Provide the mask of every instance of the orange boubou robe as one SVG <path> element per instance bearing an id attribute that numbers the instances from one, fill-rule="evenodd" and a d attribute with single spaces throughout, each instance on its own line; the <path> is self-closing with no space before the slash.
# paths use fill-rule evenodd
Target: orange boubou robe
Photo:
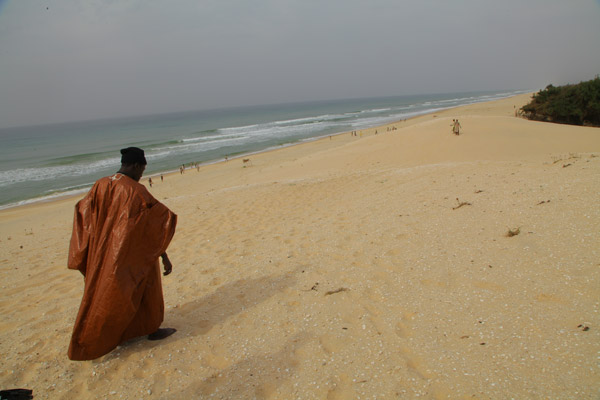
<path id="1" fill-rule="evenodd" d="M 75 207 L 74 223 L 69 252 L 68 268 L 79 270 L 84 276 L 84 293 L 73 331 L 68 353 L 70 360 L 90 360 L 103 356 L 128 339 L 149 334 L 157 330 L 163 321 L 164 311 L 160 266 L 158 262 L 159 256 L 165 252 L 175 232 L 177 216 L 152 196 L 143 185 L 128 177 L 119 173 L 113 176 L 103 178 L 96 182 L 90 191 Z"/>

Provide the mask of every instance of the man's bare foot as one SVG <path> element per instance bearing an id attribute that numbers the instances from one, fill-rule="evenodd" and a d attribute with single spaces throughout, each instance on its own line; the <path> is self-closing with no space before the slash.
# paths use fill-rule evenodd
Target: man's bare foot
<path id="1" fill-rule="evenodd" d="M 166 338 L 170 336 L 176 332 L 177 330 L 173 328 L 159 328 L 158 330 L 148 335 L 148 340 L 161 340 Z"/>

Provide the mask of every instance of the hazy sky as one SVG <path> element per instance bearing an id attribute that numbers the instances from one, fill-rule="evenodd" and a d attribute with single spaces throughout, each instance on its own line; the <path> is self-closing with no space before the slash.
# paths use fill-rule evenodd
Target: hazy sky
<path id="1" fill-rule="evenodd" d="M 0 0 L 0 127 L 255 104 L 266 104 L 312 100 L 485 90 L 540 89 L 551 83 L 557 85 L 591 79 L 600 72 L 600 0 L 218 0 Z"/>

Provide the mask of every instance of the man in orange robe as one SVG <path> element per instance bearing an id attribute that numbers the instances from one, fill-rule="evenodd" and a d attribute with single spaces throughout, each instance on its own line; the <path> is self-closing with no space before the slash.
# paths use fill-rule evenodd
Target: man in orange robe
<path id="1" fill-rule="evenodd" d="M 164 318 L 164 305 L 158 257 L 162 258 L 166 276 L 173 270 L 166 251 L 175 231 L 177 216 L 153 197 L 139 181 L 145 169 L 146 163 L 143 150 L 132 147 L 122 150 L 122 167 L 115 175 L 98 180 L 87 195 L 75 206 L 74 223 L 69 252 L 68 268 L 79 270 L 84 276 L 84 293 L 73 331 L 68 353 L 70 360 L 91 360 L 107 354 L 121 343 L 132 338 L 145 335 L 151 340 L 163 339 L 176 331 L 171 328 L 159 328 Z"/>

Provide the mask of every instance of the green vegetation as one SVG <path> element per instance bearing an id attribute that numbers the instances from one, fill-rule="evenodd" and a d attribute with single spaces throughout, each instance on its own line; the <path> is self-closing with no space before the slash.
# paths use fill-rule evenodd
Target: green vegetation
<path id="1" fill-rule="evenodd" d="M 575 125 L 600 126 L 600 77 L 597 75 L 595 79 L 574 85 L 568 85 L 557 87 L 550 85 L 536 94 L 530 103 L 521 108 L 522 115 L 529 119 L 543 121 Z"/>

